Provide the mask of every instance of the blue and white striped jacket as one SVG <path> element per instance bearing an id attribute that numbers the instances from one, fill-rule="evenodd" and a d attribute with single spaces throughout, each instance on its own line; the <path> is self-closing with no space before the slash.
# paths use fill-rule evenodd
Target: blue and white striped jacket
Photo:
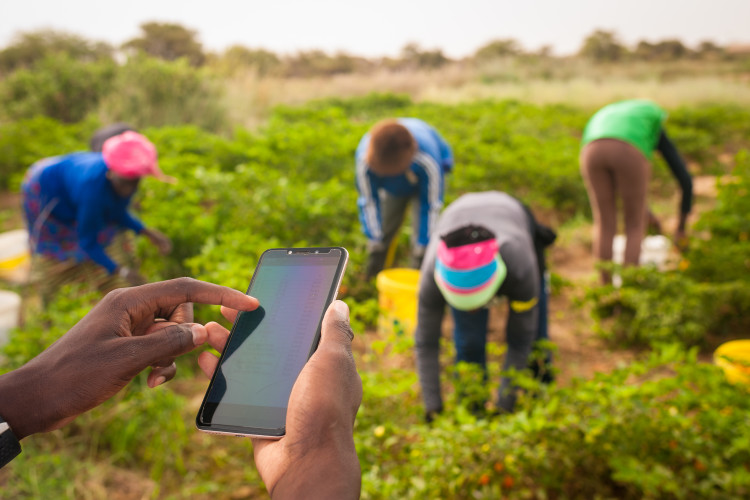
<path id="1" fill-rule="evenodd" d="M 399 118 L 398 121 L 408 129 L 418 144 L 418 150 L 409 169 L 403 175 L 383 177 L 372 172 L 367 166 L 365 158 L 370 139 L 369 133 L 362 137 L 355 154 L 356 166 L 356 183 L 359 194 L 358 201 L 359 216 L 364 234 L 371 240 L 381 241 L 383 237 L 380 203 L 377 190 L 382 189 L 395 196 L 411 196 L 418 194 L 420 208 L 419 234 L 416 242 L 421 246 L 426 246 L 443 204 L 444 190 L 444 175 L 452 170 L 454 162 L 451 148 L 435 129 L 423 121 L 416 118 Z"/>

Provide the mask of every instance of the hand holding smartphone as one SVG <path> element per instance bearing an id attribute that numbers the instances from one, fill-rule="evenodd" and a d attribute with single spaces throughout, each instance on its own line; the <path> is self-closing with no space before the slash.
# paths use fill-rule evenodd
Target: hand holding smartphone
<path id="1" fill-rule="evenodd" d="M 321 322 L 327 308 L 336 297 L 348 258 L 347 250 L 340 247 L 319 248 L 289 248 L 268 250 L 262 254 L 247 293 L 259 299 L 260 305 L 257 310 L 239 313 L 196 418 L 196 424 L 199 429 L 207 432 L 278 439 L 284 435 L 287 406 L 291 390 L 300 372 L 317 347 L 320 337 Z"/>

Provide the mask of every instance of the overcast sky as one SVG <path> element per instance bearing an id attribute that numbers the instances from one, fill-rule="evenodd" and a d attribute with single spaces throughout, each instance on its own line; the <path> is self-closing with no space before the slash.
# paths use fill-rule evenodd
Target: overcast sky
<path id="1" fill-rule="evenodd" d="M 233 44 L 285 53 L 313 49 L 367 56 L 397 55 L 406 43 L 415 42 L 424 48 L 441 48 L 450 58 L 469 55 L 493 38 L 515 38 L 529 51 L 549 44 L 558 55 L 577 52 L 584 37 L 597 28 L 616 31 L 623 43 L 631 45 L 641 40 L 655 41 L 676 37 L 691 47 L 707 39 L 719 44 L 750 43 L 750 0 L 461 0 L 457 1 L 437 0 L 263 0 L 130 0 L 115 2 L 96 0 L 0 0 L 0 47 L 7 46 L 17 32 L 49 28 L 72 32 L 93 40 L 106 41 L 116 45 L 139 35 L 139 24 L 149 21 L 178 23 L 196 31 L 206 50 L 220 51 Z"/>

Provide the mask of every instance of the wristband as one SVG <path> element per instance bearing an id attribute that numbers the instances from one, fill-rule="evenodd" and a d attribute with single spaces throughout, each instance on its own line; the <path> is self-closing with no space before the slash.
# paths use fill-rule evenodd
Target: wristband
<path id="1" fill-rule="evenodd" d="M 0 468 L 3 467 L 21 453 L 21 447 L 18 440 L 7 423 L 0 416 Z"/>

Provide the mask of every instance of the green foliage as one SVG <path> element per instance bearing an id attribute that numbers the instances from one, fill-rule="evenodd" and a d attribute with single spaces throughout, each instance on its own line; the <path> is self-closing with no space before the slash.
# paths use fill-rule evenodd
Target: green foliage
<path id="1" fill-rule="evenodd" d="M 167 233 L 174 242 L 174 253 L 163 258 L 141 237 L 138 248 L 143 272 L 152 280 L 188 275 L 245 290 L 261 251 L 274 246 L 339 245 L 349 248 L 351 259 L 342 288 L 360 344 L 354 346 L 366 394 L 356 422 L 355 440 L 363 471 L 363 498 L 741 498 L 749 495 L 750 435 L 745 424 L 750 403 L 744 390 L 728 384 L 720 370 L 675 347 L 659 348 L 647 359 L 589 381 L 576 380 L 564 388 L 540 386 L 525 374 L 514 374 L 523 391 L 517 412 L 479 420 L 470 412 L 497 390 L 502 349 L 489 345 L 488 381 L 470 365 L 444 370 L 446 412 L 430 425 L 424 423 L 417 376 L 408 357 L 415 347 L 409 335 L 367 333 L 379 315 L 375 287 L 362 279 L 365 240 L 357 220 L 353 154 L 359 139 L 377 119 L 393 116 L 417 116 L 434 125 L 453 147 L 457 164 L 446 185 L 447 203 L 467 191 L 497 189 L 509 192 L 563 219 L 587 217 L 588 201 L 578 170 L 579 137 L 589 113 L 562 105 L 535 106 L 515 101 L 485 101 L 458 106 L 412 102 L 407 96 L 374 94 L 359 99 L 329 99 L 298 107 L 278 107 L 263 128 L 220 136 L 199 125 L 151 126 L 143 131 L 157 145 L 161 169 L 179 181 L 170 185 L 148 178 L 141 183 L 134 208 L 146 223 Z M 147 473 L 159 486 L 152 496 L 224 496 L 242 486 L 248 495 L 264 495 L 246 440 L 199 435 L 192 430 L 196 397 L 206 386 L 184 377 L 187 358 L 171 388 L 146 389 L 144 374 L 118 396 L 55 434 L 33 437 L 30 452 L 13 464 L 14 481 L 2 485 L 5 495 L 60 498 L 96 497 L 86 485 L 106 463 Z M 750 310 L 747 267 L 748 155 L 743 151 L 736 156 L 732 182 L 722 186 L 716 208 L 697 225 L 707 239 L 693 241 L 681 270 L 658 274 L 648 269 L 622 270 L 622 288 L 596 288 L 591 293 L 602 319 L 598 327 L 617 343 L 648 346 L 676 341 L 684 345 L 702 345 L 747 329 L 744 311 Z M 0 166 L 3 182 L 41 157 L 82 148 L 98 123 L 91 119 L 75 126 L 39 117 L 0 128 Z M 143 58 L 129 61 L 115 84 L 135 100 L 119 105 L 137 114 L 111 116 L 141 126 L 163 118 L 137 115 L 165 99 L 169 116 L 177 113 L 172 95 L 199 95 L 201 85 L 179 85 L 179 79 L 199 78 L 186 62 L 168 63 Z M 19 366 L 61 335 L 87 312 L 96 297 L 70 288 L 45 311 L 32 314 L 3 350 L 6 370 Z M 735 130 L 746 130 L 746 111 L 711 107 L 675 110 L 669 122 L 681 151 L 691 158 L 705 149 L 723 152 L 745 142 Z M 452 342 L 445 342 L 441 364 L 452 367 Z M 554 292 L 573 285 L 554 273 L 551 282 Z M 216 310 L 197 309 L 197 320 L 216 319 Z M 155 92 L 127 89 L 126 80 L 134 87 L 154 84 Z M 604 317 L 615 308 L 621 312 L 611 320 Z M 164 77 L 171 86 L 156 85 Z"/>
<path id="2" fill-rule="evenodd" d="M 444 55 L 441 49 L 424 49 L 415 43 L 409 43 L 402 48 L 401 55 L 401 59 L 405 65 L 409 67 L 431 69 L 438 68 L 448 63 L 449 59 Z"/>
<path id="3" fill-rule="evenodd" d="M 56 299 L 45 308 L 25 306 L 25 324 L 20 328 L 14 329 L 11 333 L 9 342 L 0 349 L 4 362 L 0 366 L 0 372 L 6 372 L 18 368 L 40 353 L 60 337 L 83 317 L 101 297 L 100 293 L 88 287 L 80 285 L 68 285 L 60 289 Z"/>
<path id="4" fill-rule="evenodd" d="M 431 426 L 412 422 L 414 418 L 400 410 L 400 417 L 358 418 L 355 437 L 363 471 L 363 498 L 738 498 L 750 493 L 750 475 L 747 470 L 749 433 L 743 423 L 749 406 L 746 392 L 727 383 L 719 368 L 697 362 L 696 355 L 673 347 L 654 354 L 648 359 L 608 375 L 599 374 L 589 381 L 575 380 L 570 387 L 552 389 L 532 399 L 522 399 L 520 409 L 514 414 L 478 420 L 460 409 L 437 419 Z M 382 393 L 402 394 L 395 385 L 407 381 L 394 372 L 389 378 L 365 379 L 365 394 Z M 381 403 L 376 395 L 362 409 L 360 416 Z M 382 383 L 391 383 L 390 391 Z"/>
<path id="5" fill-rule="evenodd" d="M 677 39 L 670 39 L 660 41 L 656 43 L 651 43 L 643 40 L 639 42 L 633 54 L 638 59 L 653 61 L 660 61 L 677 60 L 682 59 L 691 54 L 691 51 Z"/>
<path id="6" fill-rule="evenodd" d="M 169 388 L 148 389 L 144 374 L 109 401 L 80 417 L 64 430 L 65 435 L 72 437 L 87 434 L 92 436 L 91 451 L 106 457 L 111 463 L 128 466 L 135 466 L 141 464 L 149 464 L 151 478 L 158 481 L 167 467 L 183 474 L 185 469 L 182 452 L 187 445 L 192 430 L 182 418 L 182 414 L 186 401 L 184 397 L 176 394 Z"/>
<path id="7" fill-rule="evenodd" d="M 263 76 L 271 74 L 280 67 L 281 61 L 277 55 L 272 52 L 262 49 L 251 49 L 238 45 L 233 45 L 224 51 L 214 64 L 222 71 L 228 74 L 234 74 L 239 71 L 250 69 L 254 70 L 259 76 Z"/>
<path id="8" fill-rule="evenodd" d="M 724 105 L 681 107 L 671 111 L 665 126 L 667 132 L 674 141 L 680 153 L 692 160 L 700 163 L 704 173 L 722 174 L 727 173 L 728 168 L 719 162 L 720 154 L 726 152 L 735 152 L 746 144 L 747 137 L 750 136 L 750 111 L 736 106 Z"/>
<path id="9" fill-rule="evenodd" d="M 84 122 L 76 124 L 62 124 L 50 118 L 40 116 L 35 118 L 4 124 L 0 124 L 0 188 L 18 190 L 24 173 L 35 162 L 46 157 L 56 156 L 66 152 L 82 150 L 87 149 L 88 136 L 95 126 L 92 122 Z"/>
<path id="10" fill-rule="evenodd" d="M 606 286 L 593 288 L 588 293 L 588 299 L 595 303 L 593 314 L 598 321 L 600 334 L 615 344 L 633 347 L 653 346 L 666 342 L 679 342 L 686 346 L 714 347 L 720 341 L 735 337 L 750 328 L 750 323 L 745 313 L 750 307 L 750 287 L 747 281 L 738 280 L 722 283 L 696 281 L 681 271 L 663 272 L 645 267 L 621 270 L 623 282 L 621 287 Z"/>
<path id="11" fill-rule="evenodd" d="M 748 215 L 750 208 L 750 150 L 741 150 L 735 157 L 734 166 L 727 179 L 719 185 L 719 190 L 716 207 L 710 212 L 704 215 L 696 225 L 696 229 L 710 232 L 710 239 L 700 241 L 697 251 L 702 251 L 704 246 L 711 246 L 730 247 L 739 251 L 747 251 L 750 244 L 750 219 Z M 744 259 L 740 254 L 734 259 L 719 259 L 715 262 L 711 262 L 707 259 L 697 261 L 693 259 L 690 271 L 696 277 L 707 278 L 718 274 L 721 280 L 730 279 L 748 268 L 747 252 Z M 698 269 L 702 269 L 708 265 L 713 266 L 708 269 L 699 273 Z M 716 266 L 723 266 L 723 270 L 719 271 Z"/>
<path id="12" fill-rule="evenodd" d="M 599 63 L 610 62 L 615 62 L 621 59 L 627 52 L 627 50 L 618 39 L 614 32 L 600 30 L 596 30 L 584 39 L 583 43 L 579 51 L 579 55 Z"/>
<path id="13" fill-rule="evenodd" d="M 221 104 L 222 90 L 207 72 L 193 68 L 183 59 L 172 62 L 141 56 L 137 56 L 128 59 L 127 63 L 118 70 L 110 92 L 99 107 L 99 113 L 103 122 L 125 121 L 138 128 L 188 124 L 192 124 L 210 130 L 217 131 L 225 126 L 225 111 Z"/>
<path id="14" fill-rule="evenodd" d="M 170 23 L 147 22 L 140 25 L 141 36 L 130 40 L 123 45 L 124 48 L 143 52 L 151 56 L 169 61 L 174 61 L 181 58 L 185 59 L 193 66 L 200 66 L 204 63 L 205 59 L 201 43 L 197 40 L 197 32 L 186 28 L 178 24 Z"/>
<path id="15" fill-rule="evenodd" d="M 484 45 L 477 50 L 474 55 L 475 59 L 480 62 L 500 58 L 517 55 L 522 52 L 521 48 L 518 41 L 514 39 L 497 39 L 499 40 L 494 40 Z"/>
<path id="16" fill-rule="evenodd" d="M 58 57 L 65 56 L 80 62 L 89 62 L 112 59 L 113 49 L 109 44 L 88 40 L 75 34 L 46 29 L 20 33 L 15 36 L 10 45 L 0 51 L 0 76 L 22 68 L 31 69 L 38 62 L 50 56 Z"/>
<path id="17" fill-rule="evenodd" d="M 19 69 L 0 82 L 0 99 L 4 104 L 2 113 L 5 119 L 16 120 L 28 119 L 42 115 L 67 123 L 79 122 L 89 113 L 96 109 L 101 99 L 111 91 L 116 65 L 110 59 L 99 62 L 88 62 L 77 60 L 65 53 L 49 55 L 35 63 L 31 69 Z"/>
<path id="18" fill-rule="evenodd" d="M 310 51 L 301 51 L 284 60 L 284 66 L 283 75 L 289 77 L 300 77 L 329 76 L 339 74 L 353 73 L 357 68 L 358 59 L 345 53 L 338 53 L 332 56 L 320 50 L 312 50 Z"/>

